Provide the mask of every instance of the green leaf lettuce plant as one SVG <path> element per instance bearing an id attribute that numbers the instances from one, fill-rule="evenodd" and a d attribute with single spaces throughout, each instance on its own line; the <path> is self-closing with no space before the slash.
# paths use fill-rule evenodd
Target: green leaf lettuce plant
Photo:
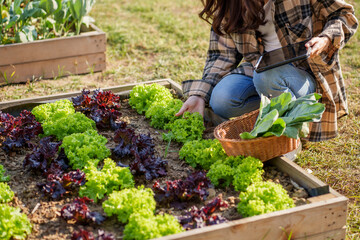
<path id="1" fill-rule="evenodd" d="M 26 215 L 20 212 L 20 208 L 15 208 L 10 206 L 6 204 L 0 204 L 0 239 L 4 240 L 15 239 L 20 239 L 18 240 L 26 239 L 27 235 L 31 234 L 32 226 L 29 220 Z"/>
<path id="2" fill-rule="evenodd" d="M 138 85 L 133 88 L 130 93 L 129 103 L 132 108 L 136 109 L 139 114 L 141 114 L 147 111 L 153 103 L 156 103 L 164 101 L 173 99 L 173 97 L 171 93 L 168 89 L 161 85 L 156 83 L 154 83 L 150 85 L 142 84 Z"/>
<path id="3" fill-rule="evenodd" d="M 108 142 L 106 138 L 98 134 L 98 132 L 92 129 L 90 129 L 83 133 L 77 133 L 64 137 L 64 138 L 60 147 L 64 149 L 65 153 L 68 158 L 71 165 L 73 169 L 78 169 L 86 171 L 85 167 L 93 166 L 97 166 L 100 161 L 106 158 L 111 155 L 111 151 L 104 145 Z"/>
<path id="4" fill-rule="evenodd" d="M 117 215 L 118 220 L 123 223 L 128 222 L 129 218 L 132 213 L 142 211 L 140 210 L 146 209 L 152 213 L 154 213 L 156 208 L 156 202 L 154 198 L 154 192 L 149 188 L 144 188 L 142 185 L 137 188 L 124 189 L 120 191 L 115 191 L 109 195 L 108 199 L 103 202 L 103 207 L 104 211 L 108 216 Z"/>
<path id="5" fill-rule="evenodd" d="M 247 188 L 245 192 L 241 192 L 239 196 L 240 202 L 237 209 L 240 214 L 244 217 L 248 217 L 276 211 L 290 208 L 295 207 L 294 201 L 290 198 L 285 189 L 279 184 L 274 183 L 269 181 L 267 182 L 258 182 L 254 183 Z"/>
<path id="6" fill-rule="evenodd" d="M 11 201 L 12 201 L 13 197 L 14 197 L 14 193 L 11 189 L 9 185 L 6 183 L 0 182 L 0 203 L 7 203 Z"/>
<path id="7" fill-rule="evenodd" d="M 129 221 L 124 230 L 124 240 L 143 240 L 157 238 L 168 235 L 179 233 L 185 231 L 174 216 L 167 214 L 154 216 L 153 212 L 144 209 L 140 211 L 132 213 L 130 217 L 129 216 Z"/>
<path id="8" fill-rule="evenodd" d="M 202 169 L 209 170 L 211 165 L 215 163 L 216 161 L 221 160 L 226 158 L 227 156 L 220 143 L 217 139 L 202 139 L 198 140 L 194 140 L 186 142 L 182 147 L 179 152 L 179 158 L 184 159 L 190 166 L 194 167 L 200 166 Z"/>
<path id="9" fill-rule="evenodd" d="M 133 176 L 128 168 L 117 166 L 115 162 L 109 158 L 104 160 L 104 165 L 102 170 L 98 170 L 95 166 L 89 166 L 86 170 L 86 182 L 84 186 L 81 186 L 79 193 L 80 197 L 86 196 L 94 200 L 96 203 L 98 199 L 102 199 L 106 194 L 110 194 L 114 191 L 126 188 L 134 188 L 134 181 Z"/>
<path id="10" fill-rule="evenodd" d="M 9 176 L 5 176 L 5 170 L 3 166 L 3 165 L 0 164 L 0 182 L 6 182 L 10 180 L 10 177 Z"/>

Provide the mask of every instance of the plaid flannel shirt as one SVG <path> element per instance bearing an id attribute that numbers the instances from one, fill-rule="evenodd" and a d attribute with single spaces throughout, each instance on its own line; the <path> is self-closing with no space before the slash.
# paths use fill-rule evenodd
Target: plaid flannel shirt
<path id="1" fill-rule="evenodd" d="M 317 84 L 317 92 L 322 94 L 321 102 L 325 104 L 326 109 L 320 122 L 310 124 L 310 133 L 307 140 L 314 141 L 323 141 L 337 136 L 337 119 L 348 114 L 347 102 L 344 81 L 342 77 L 339 59 L 339 51 L 356 31 L 358 23 L 352 6 L 341 0 L 271 0 L 273 19 L 277 35 L 282 46 L 288 45 L 318 36 L 327 36 L 331 41 L 328 51 L 316 57 L 300 62 L 295 62 L 295 66 L 308 71 L 315 77 Z M 211 29 L 209 49 L 202 80 L 188 80 L 183 82 L 183 89 L 185 96 L 197 95 L 202 96 L 208 103 L 213 88 L 225 75 L 235 73 L 243 74 L 249 76 L 253 76 L 254 66 L 264 49 L 258 34 L 255 30 L 249 30 L 244 33 L 227 34 L 220 36 Z"/>

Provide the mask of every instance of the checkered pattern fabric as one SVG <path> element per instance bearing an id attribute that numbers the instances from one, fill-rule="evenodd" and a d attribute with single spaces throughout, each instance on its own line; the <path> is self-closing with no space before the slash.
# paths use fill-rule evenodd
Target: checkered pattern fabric
<path id="1" fill-rule="evenodd" d="M 328 52 L 314 58 L 299 62 L 295 62 L 294 65 L 311 73 L 317 81 L 317 92 L 323 95 L 321 101 L 327 106 L 320 122 L 311 124 L 308 140 L 313 141 L 323 141 L 337 136 L 337 119 L 347 114 L 348 110 L 344 81 L 342 77 L 339 59 L 339 51 L 355 32 L 358 26 L 358 22 L 354 14 L 353 7 L 341 0 L 271 0 L 273 18 L 277 35 L 282 46 L 302 41 L 318 36 L 327 36 L 332 40 Z M 225 75 L 235 73 L 244 74 L 248 76 L 253 76 L 253 67 L 263 51 L 263 45 L 257 31 L 249 30 L 244 33 L 227 34 L 220 36 L 211 29 L 210 40 L 206 63 L 204 69 L 202 80 L 188 80 L 183 82 L 183 89 L 185 96 L 197 95 L 202 96 L 208 103 L 213 88 Z"/>

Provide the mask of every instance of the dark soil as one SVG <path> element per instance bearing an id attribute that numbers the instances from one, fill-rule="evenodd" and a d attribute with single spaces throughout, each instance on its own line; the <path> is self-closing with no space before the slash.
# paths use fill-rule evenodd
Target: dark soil
<path id="1" fill-rule="evenodd" d="M 102 229 L 115 235 L 117 239 L 121 239 L 124 225 L 117 222 L 116 217 L 107 218 L 103 224 L 99 225 L 80 225 L 65 221 L 60 215 L 60 210 L 66 203 L 70 203 L 73 199 L 77 197 L 77 192 L 69 192 L 60 200 L 53 200 L 45 196 L 38 190 L 37 183 L 45 182 L 45 178 L 38 174 L 24 170 L 23 163 L 26 154 L 30 153 L 30 149 L 21 149 L 18 151 L 7 154 L 0 149 L 0 164 L 4 165 L 8 175 L 12 177 L 8 183 L 15 194 L 15 199 L 9 204 L 20 208 L 26 214 L 27 214 L 33 226 L 33 230 L 27 239 L 71 239 L 72 234 L 76 229 L 84 228 L 93 232 L 96 237 L 97 230 Z M 143 115 L 140 115 L 130 108 L 125 100 L 123 104 L 122 115 L 123 120 L 127 122 L 129 127 L 135 128 L 136 133 L 150 134 L 153 139 L 156 146 L 157 155 L 163 157 L 166 151 L 167 143 L 163 141 L 161 135 L 163 131 L 150 127 L 149 122 Z M 142 177 L 135 177 L 136 185 L 144 185 L 151 188 L 155 180 L 159 180 L 161 183 L 167 180 L 185 179 L 194 169 L 178 157 L 178 152 L 182 145 L 173 141 L 168 149 L 168 153 L 165 159 L 168 161 L 168 176 L 148 182 Z M 200 207 L 217 196 L 222 195 L 222 198 L 228 202 L 229 208 L 223 210 L 219 213 L 229 220 L 238 219 L 242 217 L 236 212 L 236 206 L 239 201 L 238 197 L 240 193 L 235 191 L 231 188 L 225 189 L 209 189 L 209 196 L 205 202 L 198 202 L 194 201 L 186 203 L 186 209 L 194 205 Z M 265 170 L 264 179 L 276 182 L 281 183 L 295 201 L 296 205 L 301 205 L 306 203 L 307 194 L 304 189 L 300 189 L 294 186 L 287 175 L 277 171 L 274 167 L 265 165 Z M 177 210 L 172 208 L 158 207 L 157 213 L 163 212 L 175 215 L 181 215 L 185 210 Z M 116 146 L 112 139 L 113 131 L 99 131 L 109 140 L 107 146 L 110 148 Z M 97 211 L 105 214 L 102 209 L 102 203 L 106 198 L 96 204 L 92 203 L 89 206 L 92 211 Z M 208 127 L 204 134 L 204 138 L 213 138 L 213 127 Z"/>

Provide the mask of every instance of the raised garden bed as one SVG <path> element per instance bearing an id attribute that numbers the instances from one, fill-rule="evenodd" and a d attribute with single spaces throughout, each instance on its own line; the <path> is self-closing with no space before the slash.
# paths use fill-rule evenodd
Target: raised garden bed
<path id="1" fill-rule="evenodd" d="M 265 162 L 265 178 L 280 182 L 295 200 L 297 207 L 258 216 L 240 219 L 234 204 L 228 209 L 222 212 L 222 215 L 228 218 L 229 222 L 164 237 L 160 239 L 277 239 L 303 239 L 345 239 L 345 228 L 347 212 L 347 199 L 336 192 L 327 185 L 305 171 L 294 163 L 283 157 L 279 157 Z M 55 201 L 42 197 L 35 184 L 44 178 L 25 171 L 22 167 L 22 161 L 28 150 L 24 149 L 18 153 L 7 155 L 3 152 L 0 153 L 0 164 L 4 165 L 11 177 L 9 184 L 17 196 L 11 205 L 19 207 L 28 215 L 34 227 L 33 233 L 27 239 L 69 239 L 73 231 L 80 226 L 66 223 L 59 215 L 61 207 L 77 196 L 68 195 L 63 199 Z M 137 131 L 145 134 L 150 133 L 155 142 L 157 154 L 163 156 L 167 145 L 161 138 L 161 131 L 148 126 L 148 121 L 143 115 L 139 115 L 127 105 L 126 99 L 131 88 L 136 85 L 131 84 L 122 86 L 102 89 L 111 91 L 122 96 L 124 109 L 122 110 L 124 119 Z M 71 97 L 81 94 L 79 92 L 28 99 L 12 101 L 0 103 L 0 110 L 16 115 L 23 109 L 31 109 L 36 105 L 43 103 Z M 168 163 L 168 176 L 156 180 L 162 181 L 183 178 L 193 169 L 177 157 L 181 144 L 171 143 L 166 159 Z M 100 226 L 93 225 L 81 226 L 92 231 L 99 228 L 115 233 L 118 239 L 121 239 L 123 226 L 117 222 L 115 217 L 110 217 Z M 228 201 L 232 199 L 236 202 L 239 193 L 229 189 L 212 189 L 208 200 L 220 194 Z M 150 83 L 156 82 L 172 89 L 181 97 L 181 91 L 179 85 L 170 80 L 151 81 Z M 159 208 L 156 212 L 165 212 L 177 215 L 182 213 L 170 208 Z M 153 181 L 148 182 L 143 178 L 136 179 L 136 184 L 143 184 L 147 187 L 152 187 Z M 102 211 L 101 204 L 93 204 L 89 207 L 94 211 Z M 110 140 L 113 133 L 111 130 L 99 132 Z M 205 138 L 213 138 L 211 128 L 204 134 Z M 205 203 L 189 202 L 187 207 L 194 205 L 201 207 Z M 109 142 L 108 147 L 112 147 L 113 143 Z M 305 189 L 301 191 L 297 185 Z"/>
<path id="2" fill-rule="evenodd" d="M 106 34 L 94 25 L 90 25 L 90 29 L 76 36 L 48 39 L 25 43 L 16 43 L 8 45 L 0 45 L 0 79 L 0 85 L 12 83 L 23 83 L 40 78 L 44 79 L 60 77 L 75 74 L 82 74 L 101 71 L 105 70 L 106 66 L 106 59 L 105 55 L 106 47 Z"/>

